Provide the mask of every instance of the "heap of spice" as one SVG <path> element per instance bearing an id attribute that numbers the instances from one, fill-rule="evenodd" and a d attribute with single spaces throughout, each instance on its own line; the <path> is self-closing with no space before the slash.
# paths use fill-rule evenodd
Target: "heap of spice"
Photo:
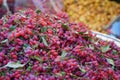
<path id="1" fill-rule="evenodd" d="M 114 18 L 120 14 L 120 4 L 113 1 L 107 0 L 102 1 L 104 0 L 63 0 L 64 5 L 64 9 L 68 14 L 70 17 L 70 21 L 74 21 L 78 22 L 80 21 L 86 24 L 87 25 L 89 25 L 89 28 L 93 30 L 101 32 L 105 32 L 105 26 L 109 24 Z"/>
<path id="2" fill-rule="evenodd" d="M 58 13 L 60 14 L 50 16 L 50 15 L 43 13 L 41 13 L 38 9 L 37 11 L 27 10 L 28 11 L 24 11 L 16 13 L 12 15 L 7 15 L 0 19 L 0 80 L 119 80 L 120 78 L 120 47 L 116 46 L 114 42 L 110 42 L 104 41 L 95 37 L 86 27 L 83 23 L 69 23 L 66 19 L 68 18 L 66 14 L 64 13 Z"/>

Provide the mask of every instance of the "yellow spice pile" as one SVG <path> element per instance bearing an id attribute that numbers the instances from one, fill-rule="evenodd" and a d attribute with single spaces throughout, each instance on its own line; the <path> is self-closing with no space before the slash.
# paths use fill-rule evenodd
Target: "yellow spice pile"
<path id="1" fill-rule="evenodd" d="M 104 29 L 107 24 L 118 15 L 120 14 L 120 4 L 117 3 L 112 1 L 106 0 L 63 0 L 64 4 L 64 9 L 68 14 L 70 17 L 70 21 L 74 21 L 76 22 L 81 21 L 89 26 L 90 29 L 102 32 L 106 32 L 105 31 Z"/>

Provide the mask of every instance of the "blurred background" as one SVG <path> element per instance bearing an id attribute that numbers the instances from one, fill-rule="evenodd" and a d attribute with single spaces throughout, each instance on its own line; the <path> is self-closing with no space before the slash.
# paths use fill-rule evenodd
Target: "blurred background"
<path id="1" fill-rule="evenodd" d="M 120 12 L 120 0 L 0 0 L 0 18 L 4 15 L 8 13 L 14 13 L 20 10 L 28 9 L 29 8 L 34 10 L 39 9 L 43 12 L 50 14 L 55 14 L 61 12 L 65 12 L 67 13 L 69 17 L 69 21 L 72 22 L 82 22 L 87 25 L 90 30 L 97 31 L 102 33 L 106 33 L 113 36 L 118 37 L 120 36 L 120 16 L 119 18 Z"/>

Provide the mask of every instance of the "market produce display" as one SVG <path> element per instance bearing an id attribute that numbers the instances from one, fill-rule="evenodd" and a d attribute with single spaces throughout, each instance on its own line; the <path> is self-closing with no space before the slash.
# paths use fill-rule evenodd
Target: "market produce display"
<path id="1" fill-rule="evenodd" d="M 120 4 L 117 3 L 109 0 L 63 0 L 64 4 L 64 8 L 66 12 L 67 12 L 70 17 L 70 21 L 77 21 L 75 22 L 81 21 L 88 25 L 89 25 L 89 27 L 90 29 L 102 32 L 106 32 L 105 31 L 104 29 L 106 25 L 110 23 L 110 21 L 120 14 Z"/>
<path id="2" fill-rule="evenodd" d="M 12 15 L 7 15 L 0 19 L 0 80 L 119 80 L 120 78 L 120 47 L 116 46 L 117 45 L 113 43 L 115 42 L 110 42 L 104 41 L 95 37 L 86 27 L 83 23 L 68 23 L 67 18 L 68 18 L 66 14 L 64 13 L 60 13 L 56 15 L 52 15 L 50 16 L 44 13 L 41 13 L 38 9 L 37 11 L 27 10 L 28 11 L 23 11 L 16 13 Z"/>

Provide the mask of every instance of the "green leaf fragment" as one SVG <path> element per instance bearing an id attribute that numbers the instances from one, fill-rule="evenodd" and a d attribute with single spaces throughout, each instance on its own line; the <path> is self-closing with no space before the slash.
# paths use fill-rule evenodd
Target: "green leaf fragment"
<path id="1" fill-rule="evenodd" d="M 10 51 L 13 51 L 15 48 L 13 46 Z"/>
<path id="2" fill-rule="evenodd" d="M 78 68 L 82 71 L 81 72 L 85 73 L 86 71 L 83 66 L 82 69 L 78 64 Z"/>
<path id="3" fill-rule="evenodd" d="M 3 23 L 4 25 L 7 21 L 7 20 L 6 16 L 3 16 Z"/>
<path id="4" fill-rule="evenodd" d="M 87 71 L 83 68 L 79 69 L 84 73 Z"/>
<path id="5" fill-rule="evenodd" d="M 42 42 L 43 42 L 45 46 L 48 46 L 48 44 L 44 36 L 40 37 L 42 38 Z"/>
<path id="6" fill-rule="evenodd" d="M 102 46 L 101 49 L 103 53 L 108 51 L 110 48 L 110 46 L 108 45 L 106 46 Z"/>
<path id="7" fill-rule="evenodd" d="M 24 44 L 23 47 L 23 48 L 27 48 L 29 45 L 28 44 Z"/>
<path id="8" fill-rule="evenodd" d="M 80 35 L 81 33 L 81 35 L 85 33 L 86 32 L 79 32 Z"/>
<path id="9" fill-rule="evenodd" d="M 41 27 L 41 32 L 46 32 L 47 31 L 47 27 L 43 27 L 42 29 Z"/>
<path id="10" fill-rule="evenodd" d="M 63 71 L 61 72 L 62 76 L 65 76 L 66 73 Z"/>
<path id="11" fill-rule="evenodd" d="M 71 74 L 72 78 L 77 78 L 77 76 L 71 73 L 70 76 Z"/>
<path id="12" fill-rule="evenodd" d="M 66 30 L 70 29 L 69 28 L 67 24 L 62 24 L 62 28 Z"/>
<path id="13" fill-rule="evenodd" d="M 59 76 L 65 76 L 66 73 L 63 71 L 62 72 L 56 73 L 57 78 Z"/>
<path id="14" fill-rule="evenodd" d="M 12 31 L 17 28 L 15 27 L 17 26 L 11 26 L 9 30 Z"/>
<path id="15" fill-rule="evenodd" d="M 89 45 L 89 48 L 93 50 L 94 50 L 94 46 L 93 45 Z"/>
<path id="16" fill-rule="evenodd" d="M 55 28 L 54 27 L 53 31 L 55 34 L 57 32 Z"/>
<path id="17" fill-rule="evenodd" d="M 77 34 L 81 34 L 81 35 L 85 33 L 86 32 L 81 32 L 73 31 Z"/>
<path id="18" fill-rule="evenodd" d="M 2 44 L 8 42 L 8 39 L 4 39 L 6 40 L 1 41 Z"/>
<path id="19" fill-rule="evenodd" d="M 28 66 L 27 71 L 31 71 L 32 70 L 32 66 Z"/>
<path id="20" fill-rule="evenodd" d="M 44 61 L 38 56 L 34 56 L 33 59 L 35 59 L 39 61 L 40 62 Z"/>
<path id="21" fill-rule="evenodd" d="M 6 66 L 5 64 L 5 67 L 13 68 L 17 69 L 15 68 L 20 68 L 25 66 L 25 64 L 23 64 L 12 62 L 8 62 Z"/>
<path id="22" fill-rule="evenodd" d="M 33 47 L 34 49 L 38 47 L 38 44 L 35 44 Z"/>
<path id="23" fill-rule="evenodd" d="M 114 60 L 112 59 L 106 58 L 108 63 L 112 65 L 112 66 L 116 65 L 114 63 Z"/>
<path id="24" fill-rule="evenodd" d="M 113 50 L 112 53 L 114 54 L 118 54 L 117 50 Z"/>
<path id="25" fill-rule="evenodd" d="M 24 53 L 22 52 L 17 53 L 20 54 L 20 55 Z"/>
<path id="26" fill-rule="evenodd" d="M 86 35 L 85 35 L 82 37 L 86 40 L 90 40 L 92 38 L 90 37 Z"/>
<path id="27" fill-rule="evenodd" d="M 1 71 L 0 74 L 0 76 L 5 76 L 6 74 L 6 73 Z"/>
<path id="28" fill-rule="evenodd" d="M 66 51 L 62 51 L 62 53 L 61 58 L 64 59 L 66 57 L 67 53 Z"/>
<path id="29" fill-rule="evenodd" d="M 37 9 L 36 12 L 38 14 L 42 11 L 39 9 Z"/>

